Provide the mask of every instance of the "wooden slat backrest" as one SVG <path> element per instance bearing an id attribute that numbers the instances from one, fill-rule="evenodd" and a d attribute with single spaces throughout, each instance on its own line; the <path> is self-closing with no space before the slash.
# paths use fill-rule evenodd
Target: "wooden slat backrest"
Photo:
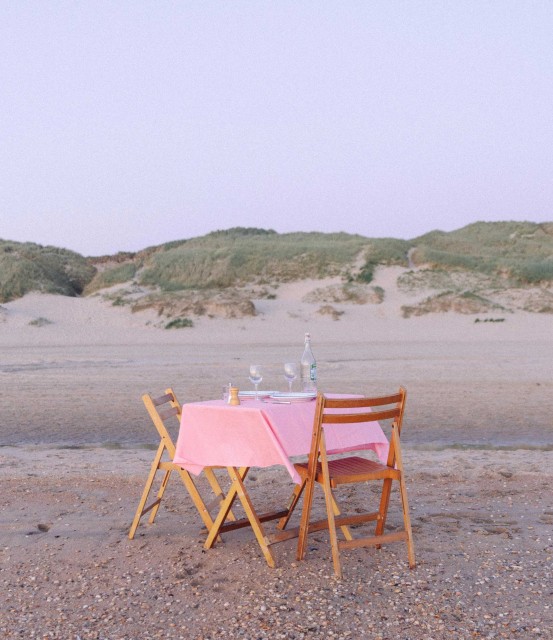
<path id="1" fill-rule="evenodd" d="M 378 422 L 392 420 L 392 430 L 396 430 L 399 437 L 401 429 L 406 396 L 405 388 L 400 387 L 398 393 L 375 397 L 349 398 L 328 398 L 322 394 L 318 394 L 313 428 L 311 450 L 308 463 L 309 471 L 313 471 L 321 453 L 321 449 L 325 449 L 324 426 L 328 424 L 334 425 Z M 394 440 L 391 436 L 387 465 L 393 468 L 396 458 Z M 383 409 L 368 412 L 354 410 L 384 407 Z M 347 410 L 348 412 L 333 412 L 337 409 Z M 329 408 L 332 412 L 327 412 Z"/>
<path id="2" fill-rule="evenodd" d="M 170 408 L 162 411 L 158 411 L 158 414 L 162 420 L 165 420 L 170 417 L 175 416 L 179 416 L 181 412 L 180 411 L 178 407 L 172 407 Z"/>
<path id="3" fill-rule="evenodd" d="M 156 407 L 174 400 L 175 398 L 174 394 L 171 390 L 164 395 L 157 398 L 151 398 L 151 395 L 150 397 L 154 406 L 156 406 Z"/>
<path id="4" fill-rule="evenodd" d="M 165 445 L 172 461 L 175 452 L 175 446 L 164 422 L 167 418 L 174 416 L 180 419 L 181 411 L 181 407 L 177 400 L 172 389 L 167 389 L 165 395 L 153 399 L 150 394 L 143 394 L 142 399 L 147 410 L 159 434 L 161 439 Z M 158 407 L 170 403 L 171 407 L 158 411 Z"/>
<path id="5" fill-rule="evenodd" d="M 346 408 L 356 408 L 380 406 L 395 404 L 401 402 L 402 398 L 402 392 L 396 394 L 383 396 L 373 397 L 349 398 L 331 398 L 325 397 L 325 409 Z"/>
<path id="6" fill-rule="evenodd" d="M 380 421 L 397 418 L 400 416 L 401 411 L 399 407 L 392 409 L 367 413 L 330 414 L 328 413 L 323 414 L 322 421 L 324 423 L 340 424 L 341 423 L 356 423 Z"/>

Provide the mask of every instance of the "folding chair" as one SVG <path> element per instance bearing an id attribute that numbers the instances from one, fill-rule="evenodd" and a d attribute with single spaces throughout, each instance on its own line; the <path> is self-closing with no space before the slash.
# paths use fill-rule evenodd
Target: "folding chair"
<path id="1" fill-rule="evenodd" d="M 168 418 L 175 416 L 180 425 L 181 407 L 172 389 L 168 388 L 163 396 L 154 399 L 148 393 L 141 396 L 144 404 L 160 436 L 160 442 L 156 453 L 140 500 L 129 533 L 129 538 L 133 539 L 140 520 L 146 513 L 152 511 L 148 522 L 153 524 L 170 477 L 173 471 L 177 472 L 189 493 L 205 525 L 209 531 L 213 524 L 210 511 L 219 506 L 225 496 L 211 467 L 205 468 L 204 473 L 216 497 L 209 505 L 205 504 L 189 472 L 172 462 L 175 452 L 175 446 L 164 422 Z M 158 470 L 164 472 L 156 498 L 150 505 L 145 506 Z M 231 511 L 226 518 L 233 520 L 234 516 Z M 161 460 L 166 452 L 169 461 Z"/>
<path id="2" fill-rule="evenodd" d="M 341 578 L 340 550 L 369 546 L 380 548 L 380 544 L 397 541 L 406 541 L 410 569 L 415 566 L 415 557 L 400 443 L 400 437 L 406 397 L 406 390 L 401 386 L 396 394 L 374 398 L 330 399 L 319 393 L 315 415 L 311 447 L 308 462 L 294 465 L 303 480 L 293 493 L 289 514 L 279 522 L 279 528 L 284 528 L 304 489 L 305 493 L 298 540 L 297 559 L 302 561 L 306 552 L 308 534 L 313 531 L 329 528 L 334 570 L 336 575 Z M 389 455 L 385 464 L 357 456 L 328 459 L 325 443 L 325 427 L 331 425 L 332 430 L 351 423 L 381 422 L 392 420 Z M 379 508 L 376 512 L 342 516 L 332 491 L 342 484 L 361 483 L 374 480 L 383 481 Z M 390 533 L 384 532 L 393 481 L 398 481 L 403 513 L 404 530 Z M 310 522 L 315 482 L 323 486 L 327 516 L 325 520 Z M 347 525 L 357 525 L 376 520 L 376 528 L 373 536 L 358 538 L 353 538 Z M 345 540 L 338 540 L 336 526 L 342 527 Z"/>

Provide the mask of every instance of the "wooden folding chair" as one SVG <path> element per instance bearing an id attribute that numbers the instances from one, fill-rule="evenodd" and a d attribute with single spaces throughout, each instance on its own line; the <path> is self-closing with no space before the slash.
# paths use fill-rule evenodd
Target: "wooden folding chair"
<path id="1" fill-rule="evenodd" d="M 189 472 L 172 462 L 175 452 L 175 446 L 164 421 L 174 416 L 180 424 L 181 412 L 181 406 L 172 389 L 168 388 L 163 396 L 154 399 L 148 393 L 141 396 L 144 404 L 160 436 L 160 442 L 152 463 L 148 477 L 129 532 L 129 538 L 133 539 L 140 520 L 146 513 L 152 511 L 148 521 L 153 524 L 166 488 L 173 470 L 177 472 L 189 493 L 208 531 L 212 528 L 213 522 L 210 511 L 219 506 L 225 496 L 212 469 L 208 467 L 204 469 L 204 473 L 215 495 L 215 499 L 209 504 L 205 504 Z M 156 498 L 150 505 L 145 506 L 158 470 L 164 472 Z M 226 517 L 231 520 L 235 518 L 231 511 Z M 162 460 L 165 454 L 170 459 Z"/>
<path id="2" fill-rule="evenodd" d="M 279 522 L 279 528 L 284 528 L 304 489 L 305 493 L 298 540 L 297 559 L 302 561 L 306 552 L 308 534 L 313 531 L 329 528 L 334 569 L 337 576 L 341 578 L 340 550 L 369 546 L 380 548 L 380 544 L 397 541 L 406 541 L 410 569 L 416 566 L 400 443 L 400 437 L 406 397 L 406 390 L 401 387 L 394 395 L 370 398 L 330 399 L 319 393 L 315 415 L 311 447 L 308 462 L 294 465 L 303 480 L 293 493 L 289 514 Z M 347 424 L 392 421 L 389 453 L 386 465 L 357 455 L 329 460 L 325 444 L 325 426 L 330 425 L 335 429 Z M 374 480 L 383 481 L 379 510 L 375 512 L 342 516 L 332 491 L 342 484 L 361 483 Z M 403 513 L 404 530 L 390 533 L 384 532 L 393 481 L 398 481 Z M 325 520 L 310 522 L 315 482 L 323 486 L 327 516 Z M 348 525 L 357 525 L 376 520 L 376 528 L 373 536 L 358 538 L 352 538 Z M 338 540 L 336 526 L 341 527 L 346 540 Z"/>

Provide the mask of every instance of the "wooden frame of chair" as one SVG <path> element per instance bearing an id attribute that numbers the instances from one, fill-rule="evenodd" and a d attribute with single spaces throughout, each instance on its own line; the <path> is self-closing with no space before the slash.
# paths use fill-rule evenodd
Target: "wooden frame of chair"
<path id="1" fill-rule="evenodd" d="M 307 537 L 310 532 L 328 528 L 335 574 L 341 578 L 340 550 L 371 546 L 380 548 L 381 544 L 397 541 L 406 541 L 410 569 L 415 566 L 415 556 L 401 450 L 400 439 L 406 396 L 406 390 L 401 386 L 399 391 L 392 395 L 369 398 L 330 399 L 319 393 L 315 415 L 311 447 L 308 462 L 294 465 L 303 480 L 293 493 L 288 514 L 279 523 L 279 528 L 284 529 L 305 488 L 304 502 L 299 529 L 297 559 L 304 559 L 307 546 Z M 357 456 L 350 456 L 329 460 L 326 449 L 324 427 L 328 424 L 336 425 L 368 422 L 392 420 L 389 455 L 385 464 Z M 332 490 L 342 484 L 359 483 L 372 480 L 383 480 L 379 511 L 349 516 L 341 515 Z M 384 529 L 388 511 L 393 480 L 398 481 L 402 506 L 404 526 L 402 531 L 385 534 Z M 315 482 L 321 484 L 324 492 L 327 516 L 325 520 L 310 522 Z M 365 523 L 376 520 L 374 536 L 353 539 L 347 526 Z M 341 526 L 346 540 L 338 540 L 336 526 Z M 336 411 L 327 413 L 327 408 Z"/>
<path id="2" fill-rule="evenodd" d="M 207 505 L 202 498 L 190 473 L 176 464 L 172 461 L 175 454 L 175 446 L 164 421 L 173 416 L 180 422 L 181 414 L 181 407 L 173 390 L 169 387 L 161 397 L 154 398 L 149 394 L 143 394 L 142 399 L 160 437 L 160 442 L 150 468 L 150 471 L 129 532 L 129 538 L 133 539 L 140 520 L 146 513 L 151 512 L 149 519 L 151 525 L 154 521 L 166 488 L 173 471 L 177 472 L 191 497 L 205 525 L 209 531 L 213 525 L 213 520 L 210 514 L 211 510 L 218 508 L 225 497 L 212 468 L 205 468 L 204 473 L 215 495 L 214 500 Z M 160 487 L 155 500 L 146 507 L 146 503 L 158 471 L 164 472 Z M 231 511 L 226 517 L 231 520 L 235 519 Z M 165 453 L 169 460 L 162 460 Z"/>

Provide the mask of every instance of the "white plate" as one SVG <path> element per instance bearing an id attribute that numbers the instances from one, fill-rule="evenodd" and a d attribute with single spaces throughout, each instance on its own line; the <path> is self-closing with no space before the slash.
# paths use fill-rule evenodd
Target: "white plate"
<path id="1" fill-rule="evenodd" d="M 256 394 L 255 395 L 255 391 L 239 391 L 239 397 L 246 398 L 255 398 Z M 273 391 L 260 391 L 262 390 L 258 391 L 258 397 L 261 398 L 266 398 L 271 396 L 277 392 Z"/>
<path id="2" fill-rule="evenodd" d="M 273 393 L 270 397 L 270 399 L 279 402 L 287 403 L 290 402 L 302 402 L 311 401 L 315 399 L 317 394 L 313 392 L 283 393 Z"/>

